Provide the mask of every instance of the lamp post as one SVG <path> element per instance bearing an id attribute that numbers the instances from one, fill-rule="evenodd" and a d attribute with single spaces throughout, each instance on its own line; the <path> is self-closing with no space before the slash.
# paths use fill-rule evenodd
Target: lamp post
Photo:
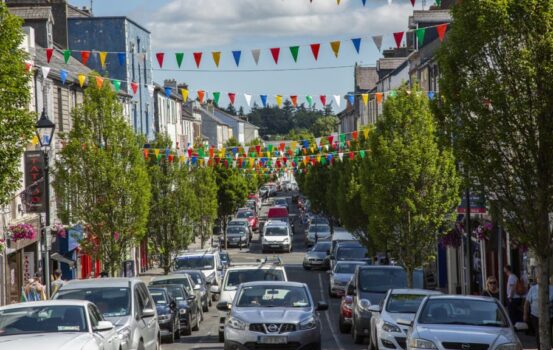
<path id="1" fill-rule="evenodd" d="M 50 297 L 50 270 L 48 232 L 50 224 L 50 205 L 49 182 L 49 153 L 55 129 L 55 124 L 49 120 L 45 109 L 43 109 L 40 119 L 36 122 L 36 134 L 40 144 L 44 159 L 44 194 L 46 199 L 45 208 L 45 226 L 42 230 L 42 233 L 44 241 L 44 256 L 43 261 L 45 278 L 44 279 L 47 297 Z"/>

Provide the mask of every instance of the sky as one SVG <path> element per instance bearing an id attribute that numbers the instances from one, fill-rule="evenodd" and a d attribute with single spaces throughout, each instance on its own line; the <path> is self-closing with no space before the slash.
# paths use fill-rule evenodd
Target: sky
<path id="1" fill-rule="evenodd" d="M 236 93 L 236 105 L 246 105 L 243 93 L 253 95 L 253 100 L 260 104 L 259 95 L 266 94 L 270 103 L 275 103 L 275 95 L 280 94 L 286 98 L 291 95 L 298 95 L 299 102 L 305 102 L 304 95 L 312 95 L 317 102 L 319 95 L 326 95 L 329 102 L 333 95 L 344 95 L 354 89 L 354 64 L 373 66 L 381 55 L 371 39 L 372 35 L 384 35 L 383 49 L 395 46 L 392 32 L 407 30 L 409 17 L 414 9 L 422 9 L 422 0 L 418 0 L 414 8 L 409 0 L 375 0 L 368 0 L 364 8 L 361 0 L 341 0 L 339 7 L 334 0 L 238 0 L 93 0 L 93 12 L 95 16 L 127 16 L 151 31 L 152 52 L 166 52 L 164 67 L 160 70 L 153 54 L 154 81 L 162 84 L 164 79 L 173 79 L 190 85 L 191 97 L 195 97 L 195 91 L 221 92 L 220 106 L 228 105 L 227 92 Z M 269 49 L 275 47 L 281 47 L 279 65 L 275 65 Z M 192 52 L 203 51 L 201 69 L 196 69 Z M 336 40 L 342 40 L 338 58 L 332 52 L 329 42 Z M 312 43 L 321 43 L 318 62 L 314 60 L 310 47 Z M 240 67 L 236 67 L 232 54 L 233 50 L 242 50 Z M 289 46 L 300 46 L 298 62 L 294 63 Z M 211 52 L 221 50 L 221 60 L 218 69 L 214 64 Z M 176 63 L 174 52 L 184 52 L 184 60 L 179 70 Z M 68 0 L 73 6 L 90 6 L 90 0 Z M 360 53 L 356 53 L 351 38 L 362 38 Z M 261 56 L 257 66 L 250 52 L 254 49 L 261 49 Z M 333 108 L 336 113 L 341 109 L 333 101 Z M 341 107 L 346 106 L 342 100 Z"/>

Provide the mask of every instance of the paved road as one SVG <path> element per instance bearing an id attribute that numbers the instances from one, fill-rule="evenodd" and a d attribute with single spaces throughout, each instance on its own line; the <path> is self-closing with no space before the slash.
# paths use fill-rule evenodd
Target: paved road
<path id="1" fill-rule="evenodd" d="M 350 334 L 341 334 L 338 328 L 339 307 L 340 299 L 331 299 L 328 295 L 328 280 L 327 273 L 323 271 L 306 271 L 300 266 L 305 252 L 304 235 L 298 230 L 294 238 L 293 253 L 275 254 L 282 258 L 286 267 L 288 278 L 293 281 L 297 281 L 307 283 L 316 302 L 323 300 L 327 301 L 330 306 L 328 311 L 322 312 L 322 341 L 323 349 L 334 350 L 351 350 L 366 349 L 368 345 L 354 345 Z M 218 342 L 218 321 L 217 312 L 214 306 L 205 315 L 205 319 L 198 332 L 193 332 L 192 336 L 182 337 L 176 344 L 163 344 L 162 350 L 183 350 L 202 349 L 223 350 L 223 344 Z M 254 240 L 249 249 L 228 249 L 234 262 L 254 262 L 258 258 L 265 256 L 261 252 L 258 235 L 254 235 Z M 292 216 L 297 213 L 291 205 Z M 290 195 L 282 194 L 278 196 L 286 196 L 290 199 Z M 264 206 L 263 211 L 268 209 Z"/>

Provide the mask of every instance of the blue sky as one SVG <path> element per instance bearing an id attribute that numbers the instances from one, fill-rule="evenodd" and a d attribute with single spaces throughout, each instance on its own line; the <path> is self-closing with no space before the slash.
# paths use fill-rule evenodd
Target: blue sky
<path id="1" fill-rule="evenodd" d="M 361 0 L 341 0 L 341 6 L 333 0 L 268 0 L 93 0 L 93 11 L 96 16 L 127 16 L 149 29 L 152 34 L 152 52 L 166 51 L 164 70 L 157 70 L 158 66 L 153 56 L 154 80 L 160 83 L 165 79 L 172 78 L 190 85 L 191 97 L 195 97 L 194 91 L 201 89 L 210 92 L 221 91 L 220 105 L 228 105 L 227 92 L 236 92 L 238 105 L 245 105 L 243 94 L 248 93 L 259 103 L 259 94 L 268 94 L 270 103 L 275 103 L 274 96 L 280 94 L 284 96 L 297 95 L 300 102 L 305 102 L 304 95 L 312 95 L 318 103 L 318 95 L 325 94 L 330 102 L 332 95 L 343 95 L 353 89 L 353 67 L 355 63 L 374 66 L 380 54 L 370 37 L 380 34 L 384 35 L 383 48 L 395 46 L 392 32 L 407 30 L 408 17 L 414 10 L 409 0 L 371 0 L 367 0 L 367 6 L 363 8 Z M 335 57 L 328 43 L 334 40 L 342 40 L 339 57 Z M 314 60 L 309 47 L 310 43 L 320 43 L 321 47 L 318 61 Z M 201 70 L 196 70 L 192 53 L 197 51 L 203 51 Z M 269 50 L 273 47 L 281 47 L 279 64 L 275 65 Z M 294 63 L 288 47 L 300 45 L 298 63 Z M 184 52 L 184 61 L 179 72 L 174 57 L 174 52 Z M 240 67 L 236 68 L 232 54 L 232 50 L 242 50 Z M 212 51 L 222 51 L 220 66 L 216 68 L 211 55 Z M 252 59 L 251 49 L 261 48 L 261 55 L 258 66 Z M 349 39 L 363 37 L 359 55 Z M 90 6 L 90 0 L 69 0 L 71 4 L 78 6 Z M 422 0 L 418 0 L 415 9 L 422 9 Z M 342 68 L 324 69 L 319 68 L 347 66 Z M 306 69 L 285 71 L 283 69 Z M 335 103 L 332 108 L 337 112 Z"/>

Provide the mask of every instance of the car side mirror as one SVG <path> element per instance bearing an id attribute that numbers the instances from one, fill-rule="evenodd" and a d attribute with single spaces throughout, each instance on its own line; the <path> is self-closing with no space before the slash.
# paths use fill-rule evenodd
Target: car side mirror
<path id="1" fill-rule="evenodd" d="M 413 325 L 413 321 L 404 319 L 398 319 L 397 321 L 398 325 L 406 326 L 408 327 L 412 327 Z"/>
<path id="2" fill-rule="evenodd" d="M 174 309 L 172 310 L 176 309 L 177 306 L 175 301 L 173 301 L 175 300 L 171 301 L 169 305 L 171 309 Z"/>
<path id="3" fill-rule="evenodd" d="M 147 308 L 142 310 L 141 317 L 144 318 L 154 317 L 156 315 L 156 311 L 155 310 L 150 308 Z"/>
<path id="4" fill-rule="evenodd" d="M 115 327 L 114 326 L 111 321 L 99 321 L 98 324 L 94 329 L 95 332 L 103 332 L 111 330 Z"/>
<path id="5" fill-rule="evenodd" d="M 329 306 L 326 302 L 320 301 L 317 303 L 316 310 L 319 311 L 324 311 L 328 310 Z"/>
<path id="6" fill-rule="evenodd" d="M 231 304 L 227 302 L 219 302 L 217 305 L 217 309 L 220 311 L 227 312 L 231 309 Z"/>
<path id="7" fill-rule="evenodd" d="M 191 295 L 188 296 L 187 300 L 191 301 L 195 301 L 196 299 L 196 295 L 191 294 Z"/>
<path id="8" fill-rule="evenodd" d="M 380 313 L 381 311 L 380 305 L 376 304 L 374 305 L 372 305 L 367 309 L 372 312 Z"/>
<path id="9" fill-rule="evenodd" d="M 515 331 L 519 332 L 528 330 L 528 326 L 527 323 L 523 322 L 516 322 L 514 326 Z"/>
<path id="10" fill-rule="evenodd" d="M 200 284 L 196 284 L 194 287 L 194 290 L 200 290 L 201 289 L 201 285 Z"/>
<path id="11" fill-rule="evenodd" d="M 210 292 L 214 294 L 218 294 L 220 293 L 220 289 L 218 285 L 212 285 L 210 288 Z"/>
<path id="12" fill-rule="evenodd" d="M 325 271 L 327 272 L 327 274 L 331 275 L 334 273 L 332 272 L 334 271 L 330 270 Z"/>
<path id="13" fill-rule="evenodd" d="M 356 295 L 356 291 L 354 286 L 350 284 L 349 284 L 347 288 L 347 293 L 345 293 L 349 296 L 354 296 Z"/>

